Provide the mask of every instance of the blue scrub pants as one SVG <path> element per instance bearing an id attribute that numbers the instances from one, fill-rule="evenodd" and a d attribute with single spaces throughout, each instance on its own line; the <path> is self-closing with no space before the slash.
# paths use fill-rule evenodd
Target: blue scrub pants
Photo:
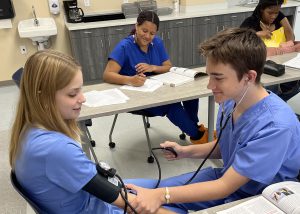
<path id="1" fill-rule="evenodd" d="M 268 86 L 265 88 L 271 91 L 277 95 L 286 102 L 287 101 L 294 96 L 300 92 L 300 81 L 291 81 L 293 82 L 289 82 L 278 85 L 274 85 Z"/>
<path id="2" fill-rule="evenodd" d="M 251 196 L 247 195 L 238 191 L 223 199 L 203 202 L 185 203 L 170 204 L 164 205 L 165 208 L 181 214 L 186 213 L 190 210 L 196 211 L 227 203 L 244 198 Z M 221 172 L 222 168 L 213 168 L 209 167 L 204 169 L 200 171 L 192 181 L 191 184 L 201 182 L 215 180 L 222 176 Z M 162 180 L 161 181 L 159 187 L 163 187 L 182 186 L 187 181 L 191 178 L 194 172 L 184 174 Z M 148 179 L 126 179 L 124 183 L 132 184 L 146 188 L 154 188 L 158 180 Z"/>
<path id="3" fill-rule="evenodd" d="M 188 134 L 189 136 L 197 138 L 198 134 L 199 135 L 197 123 L 198 123 L 198 113 L 199 101 L 200 100 L 197 99 L 193 100 L 185 101 L 184 100 L 183 105 L 180 103 L 176 103 L 162 106 L 145 109 L 143 110 L 154 116 L 167 116 L 170 121 L 184 132 Z"/>

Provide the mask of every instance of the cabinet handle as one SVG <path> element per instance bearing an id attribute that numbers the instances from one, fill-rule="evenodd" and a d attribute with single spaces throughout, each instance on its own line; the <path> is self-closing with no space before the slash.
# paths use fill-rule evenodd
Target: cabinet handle
<path id="1" fill-rule="evenodd" d="M 232 18 L 236 18 L 238 17 L 234 15 L 232 16 L 230 17 Z"/>
<path id="2" fill-rule="evenodd" d="M 102 48 L 104 47 L 102 38 L 101 40 L 101 44 Z"/>
<path id="3" fill-rule="evenodd" d="M 210 21 L 211 19 L 210 18 L 206 18 L 205 21 Z"/>
<path id="4" fill-rule="evenodd" d="M 164 39 L 164 33 L 162 31 L 161 38 L 163 41 Z"/>
<path id="5" fill-rule="evenodd" d="M 82 33 L 87 34 L 92 34 L 92 32 L 90 31 L 85 31 Z"/>
<path id="6" fill-rule="evenodd" d="M 110 48 L 110 39 L 108 37 L 108 44 Z"/>
<path id="7" fill-rule="evenodd" d="M 167 36 L 168 40 L 170 40 L 170 32 L 168 30 L 167 34 L 168 38 Z"/>
<path id="8" fill-rule="evenodd" d="M 118 28 L 114 30 L 118 31 L 123 31 L 125 29 L 121 28 Z"/>
<path id="9" fill-rule="evenodd" d="M 180 22 L 176 22 L 176 25 L 185 23 L 182 21 L 178 21 Z"/>

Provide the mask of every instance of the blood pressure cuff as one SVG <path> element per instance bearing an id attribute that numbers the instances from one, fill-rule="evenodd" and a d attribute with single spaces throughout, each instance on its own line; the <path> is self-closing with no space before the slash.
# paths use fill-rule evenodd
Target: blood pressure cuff
<path id="1" fill-rule="evenodd" d="M 97 173 L 82 189 L 87 192 L 104 201 L 111 204 L 113 202 L 117 199 L 121 190 L 120 187 L 116 186 L 108 181 L 106 177 L 102 176 Z"/>
<path id="2" fill-rule="evenodd" d="M 264 73 L 270 75 L 277 77 L 283 75 L 285 72 L 285 66 L 280 64 L 277 64 L 276 62 L 269 60 L 268 59 L 265 63 L 264 68 Z"/>

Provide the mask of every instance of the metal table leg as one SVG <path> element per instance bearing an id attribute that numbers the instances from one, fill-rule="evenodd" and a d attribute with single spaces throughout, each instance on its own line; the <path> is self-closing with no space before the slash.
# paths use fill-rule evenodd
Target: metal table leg
<path id="1" fill-rule="evenodd" d="M 215 107 L 215 103 L 214 98 L 213 96 L 209 96 L 208 99 L 208 140 L 209 142 L 213 141 L 214 137 L 213 139 L 214 125 L 214 119 Z"/>

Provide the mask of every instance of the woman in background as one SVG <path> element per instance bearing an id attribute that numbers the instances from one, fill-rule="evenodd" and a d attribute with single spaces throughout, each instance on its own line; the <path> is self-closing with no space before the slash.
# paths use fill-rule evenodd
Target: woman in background
<path id="1" fill-rule="evenodd" d="M 138 86 L 142 86 L 145 82 L 147 76 L 157 74 L 168 72 L 172 66 L 162 40 L 156 36 L 156 34 L 159 28 L 159 19 L 156 13 L 151 11 L 144 11 L 139 14 L 135 28 L 131 34 L 126 38 L 119 42 L 110 55 L 108 63 L 105 69 L 103 77 L 104 81 L 115 84 Z M 143 111 L 152 116 L 167 116 L 170 121 L 191 137 L 191 142 L 195 144 L 204 143 L 208 143 L 208 133 L 206 128 L 202 125 L 198 126 L 198 99 L 194 99 L 196 100 L 184 101 L 183 104 L 177 103 L 156 107 L 145 109 Z"/>
<path id="2" fill-rule="evenodd" d="M 272 36 L 272 32 L 281 28 L 282 27 L 284 31 L 284 35 L 287 41 L 294 41 L 295 38 L 293 32 L 292 28 L 289 23 L 288 19 L 285 16 L 280 10 L 281 7 L 284 1 L 282 0 L 260 0 L 252 15 L 244 20 L 240 27 L 249 28 L 255 30 L 257 35 L 261 38 L 266 39 L 270 39 Z"/>
<path id="3" fill-rule="evenodd" d="M 263 39 L 267 47 L 267 55 L 269 56 L 287 53 L 291 52 L 300 51 L 300 44 L 295 45 L 294 42 L 295 37 L 291 26 L 288 20 L 285 16 L 280 10 L 284 0 L 260 0 L 252 15 L 244 20 L 244 21 L 241 25 L 242 28 L 250 28 L 256 31 L 256 33 L 259 37 Z M 300 92 L 300 85 L 299 81 L 294 81 L 287 83 L 281 84 L 268 87 L 268 89 L 272 91 L 282 98 L 285 102 L 295 95 Z M 272 36 L 276 32 L 277 37 L 283 36 L 283 42 L 277 45 L 276 46 L 277 42 L 272 42 Z"/>

